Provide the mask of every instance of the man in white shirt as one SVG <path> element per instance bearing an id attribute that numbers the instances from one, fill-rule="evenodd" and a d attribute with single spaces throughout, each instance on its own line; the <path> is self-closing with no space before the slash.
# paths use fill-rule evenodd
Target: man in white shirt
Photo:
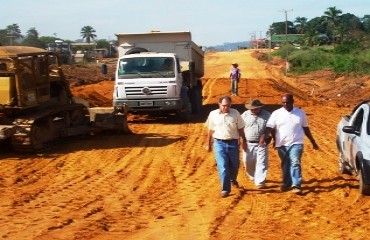
<path id="1" fill-rule="evenodd" d="M 231 185 L 238 187 L 237 178 L 239 167 L 239 137 L 243 138 L 243 148 L 246 148 L 245 138 L 243 129 L 245 124 L 239 112 L 235 109 L 231 108 L 231 99 L 228 95 L 219 99 L 219 109 L 211 111 L 205 124 L 208 129 L 206 147 L 207 151 L 212 152 L 212 138 L 213 142 L 214 151 L 218 172 L 222 187 L 221 194 L 222 197 L 227 197 L 231 191 Z"/>
<path id="2" fill-rule="evenodd" d="M 301 160 L 303 149 L 304 135 L 306 135 L 311 142 L 313 147 L 315 150 L 319 148 L 314 139 L 308 126 L 306 114 L 304 111 L 298 108 L 294 107 L 294 99 L 292 94 L 283 94 L 281 98 L 282 107 L 274 111 L 267 123 L 265 131 L 261 136 L 259 140 L 260 145 L 265 144 L 265 135 L 271 133 L 274 128 L 274 142 L 275 146 L 278 150 L 278 154 L 281 160 L 282 173 L 283 177 L 283 182 L 281 188 L 282 191 L 286 191 L 292 188 L 294 193 L 300 194 L 302 193 L 301 188 L 302 177 L 301 170 Z"/>

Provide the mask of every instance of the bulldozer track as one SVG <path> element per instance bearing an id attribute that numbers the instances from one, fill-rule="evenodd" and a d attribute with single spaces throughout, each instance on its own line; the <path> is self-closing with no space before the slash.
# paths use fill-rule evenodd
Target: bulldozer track
<path id="1" fill-rule="evenodd" d="M 13 149 L 20 152 L 27 152 L 44 151 L 50 148 L 63 138 L 68 137 L 69 133 L 65 133 L 68 128 L 76 128 L 80 127 L 81 134 L 89 132 L 86 127 L 88 120 L 84 113 L 86 110 L 83 105 L 77 104 L 68 104 L 51 110 L 49 109 L 15 119 L 18 129 L 18 131 L 12 136 L 11 141 Z M 77 132 L 72 135 L 79 135 Z"/>

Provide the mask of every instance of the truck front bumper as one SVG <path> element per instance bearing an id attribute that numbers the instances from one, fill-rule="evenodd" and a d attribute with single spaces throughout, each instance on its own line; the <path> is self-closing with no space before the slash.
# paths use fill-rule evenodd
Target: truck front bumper
<path id="1" fill-rule="evenodd" d="M 115 108 L 115 109 L 120 108 L 125 105 L 127 105 L 129 113 L 130 112 L 149 112 L 170 111 L 174 111 L 179 110 L 181 109 L 183 104 L 181 100 L 179 99 L 152 99 L 148 100 L 147 99 L 143 100 L 114 100 L 113 104 Z"/>

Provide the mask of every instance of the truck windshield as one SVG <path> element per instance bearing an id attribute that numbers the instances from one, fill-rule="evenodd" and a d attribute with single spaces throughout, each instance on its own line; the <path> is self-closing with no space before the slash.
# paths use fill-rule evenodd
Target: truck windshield
<path id="1" fill-rule="evenodd" d="M 119 61 L 118 70 L 118 77 L 122 79 L 129 78 L 173 78 L 175 75 L 175 68 L 174 59 L 169 57 L 137 57 L 133 58 L 124 58 Z"/>

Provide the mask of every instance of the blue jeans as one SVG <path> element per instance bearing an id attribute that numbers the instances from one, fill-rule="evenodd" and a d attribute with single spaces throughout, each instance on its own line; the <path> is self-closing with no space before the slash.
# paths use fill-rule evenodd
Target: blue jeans
<path id="1" fill-rule="evenodd" d="M 291 146 L 284 146 L 278 147 L 278 154 L 281 160 L 281 164 L 283 179 L 283 186 L 286 187 L 301 187 L 302 178 L 301 167 L 301 159 L 303 151 L 303 144 L 295 144 Z"/>
<path id="2" fill-rule="evenodd" d="M 230 142 L 225 142 L 214 139 L 214 149 L 215 157 L 217 165 L 218 172 L 222 187 L 222 192 L 231 192 L 231 182 L 236 181 L 239 167 L 239 145 L 238 140 L 234 140 Z"/>
<path id="3" fill-rule="evenodd" d="M 238 80 L 236 79 L 232 79 L 231 82 L 231 90 L 232 94 L 238 95 Z"/>

